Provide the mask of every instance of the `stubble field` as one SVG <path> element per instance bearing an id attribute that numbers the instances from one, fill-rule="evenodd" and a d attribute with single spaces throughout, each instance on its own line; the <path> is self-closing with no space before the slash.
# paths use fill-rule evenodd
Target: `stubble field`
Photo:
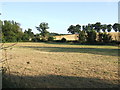
<path id="1" fill-rule="evenodd" d="M 24 43 L 17 43 L 12 50 L 7 51 L 7 58 L 12 58 L 7 62 L 9 63 L 10 71 L 6 73 L 6 76 L 10 76 L 12 84 L 13 83 L 14 83 L 14 87 L 33 88 L 103 88 L 101 87 L 108 88 L 117 87 L 118 85 L 118 50 L 118 46 L 109 46 L 89 45 L 71 45 L 67 44 L 47 43 L 33 43 L 28 42 Z M 6 43 L 5 45 L 7 46 L 13 44 L 11 43 Z M 4 57 L 4 51 L 3 53 L 3 59 Z"/>

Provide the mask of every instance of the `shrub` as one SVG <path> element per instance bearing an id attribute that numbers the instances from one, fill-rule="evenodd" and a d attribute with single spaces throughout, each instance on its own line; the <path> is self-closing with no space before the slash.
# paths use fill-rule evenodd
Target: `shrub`
<path id="1" fill-rule="evenodd" d="M 87 31 L 87 37 L 86 40 L 87 38 L 87 43 L 92 44 L 96 43 L 96 34 L 95 30 L 89 30 L 91 31 Z"/>
<path id="2" fill-rule="evenodd" d="M 80 43 L 84 43 L 86 40 L 86 35 L 84 31 L 80 31 L 79 37 L 79 41 Z"/>
<path id="3" fill-rule="evenodd" d="M 54 37 L 50 36 L 49 38 L 48 36 L 48 41 L 53 41 L 54 39 Z"/>
<path id="4" fill-rule="evenodd" d="M 63 38 L 62 37 L 61 42 L 66 42 L 66 40 L 67 39 Z"/>
<path id="5" fill-rule="evenodd" d="M 104 33 L 103 36 L 103 41 L 104 43 L 108 43 L 112 41 L 111 35 L 106 33 Z"/>

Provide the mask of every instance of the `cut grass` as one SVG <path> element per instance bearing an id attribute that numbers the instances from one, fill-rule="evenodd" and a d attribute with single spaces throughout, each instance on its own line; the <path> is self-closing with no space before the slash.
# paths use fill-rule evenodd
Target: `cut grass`
<path id="1" fill-rule="evenodd" d="M 37 88 L 44 87 L 48 88 L 49 87 L 56 87 L 63 88 L 61 87 L 71 88 L 71 87 L 75 88 L 79 87 L 80 88 L 90 88 L 113 87 L 117 87 L 118 83 L 118 55 L 118 47 L 114 46 L 110 46 L 86 45 L 75 45 L 57 44 L 37 43 L 18 43 L 13 50 L 9 51 L 8 55 L 12 54 L 13 59 L 9 61 L 11 69 L 11 76 L 12 80 L 18 82 L 16 83 L 20 83 L 19 80 L 21 78 L 16 78 L 21 75 L 22 75 L 23 78 L 22 80 L 21 87 L 33 87 Z M 22 74 L 24 69 L 25 69 L 24 75 L 23 76 Z M 4 45 L 9 45 L 12 43 L 8 43 Z M 27 62 L 31 62 L 28 65 Z M 17 72 L 18 74 L 14 73 Z"/>

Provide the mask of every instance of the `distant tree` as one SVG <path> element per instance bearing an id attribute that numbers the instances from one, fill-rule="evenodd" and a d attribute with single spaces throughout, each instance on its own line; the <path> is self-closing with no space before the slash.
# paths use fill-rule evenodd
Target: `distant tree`
<path id="1" fill-rule="evenodd" d="M 101 24 L 101 28 L 103 32 L 106 32 L 107 26 L 106 24 L 102 25 Z"/>
<path id="2" fill-rule="evenodd" d="M 40 42 L 40 34 L 36 33 L 38 34 L 34 34 L 34 37 L 32 39 L 33 42 Z"/>
<path id="3" fill-rule="evenodd" d="M 79 41 L 80 43 L 84 43 L 86 40 L 86 35 L 85 31 L 81 30 L 83 31 L 80 31 L 79 36 Z"/>
<path id="4" fill-rule="evenodd" d="M 100 32 L 101 28 L 101 24 L 102 23 L 98 22 L 95 24 L 94 25 L 95 28 L 94 29 L 98 32 Z"/>
<path id="5" fill-rule="evenodd" d="M 22 38 L 23 41 L 31 41 L 34 37 L 34 32 L 33 34 L 32 29 L 28 28 L 28 30 L 26 30 L 25 29 L 24 34 Z"/>
<path id="6" fill-rule="evenodd" d="M 21 36 L 22 38 L 23 33 L 20 27 L 20 24 L 14 21 L 9 21 L 5 20 L 4 22 L 3 20 L 2 31 L 4 37 L 4 41 L 7 42 L 12 42 L 21 41 Z"/>
<path id="7" fill-rule="evenodd" d="M 81 28 L 81 27 L 78 23 L 75 27 L 74 25 L 69 26 L 68 30 L 67 28 L 68 33 L 77 34 L 80 32 Z"/>
<path id="8" fill-rule="evenodd" d="M 52 33 L 49 33 L 50 36 L 54 36 L 59 35 L 61 34 L 50 32 Z"/>
<path id="9" fill-rule="evenodd" d="M 120 33 L 120 24 L 118 24 L 118 30 Z"/>
<path id="10" fill-rule="evenodd" d="M 61 40 L 61 42 L 66 42 L 66 38 L 63 37 Z"/>
<path id="11" fill-rule="evenodd" d="M 86 25 L 86 31 L 90 31 L 93 30 L 91 24 L 87 24 L 89 25 Z"/>
<path id="12" fill-rule="evenodd" d="M 53 41 L 54 39 L 54 37 L 53 36 L 49 36 L 48 39 L 48 41 Z"/>
<path id="13" fill-rule="evenodd" d="M 96 41 L 96 32 L 93 28 L 93 30 L 87 31 L 87 38 L 86 38 L 88 43 L 91 44 L 95 43 Z"/>
<path id="14" fill-rule="evenodd" d="M 103 34 L 103 41 L 104 43 L 108 43 L 112 41 L 112 38 L 110 34 L 104 33 Z"/>
<path id="15" fill-rule="evenodd" d="M 98 37 L 98 41 L 101 42 L 103 41 L 103 33 L 99 32 Z"/>
<path id="16" fill-rule="evenodd" d="M 43 22 L 41 23 L 40 23 L 39 27 L 36 27 L 37 29 L 40 33 L 42 40 L 44 41 L 48 40 L 49 32 L 46 30 L 49 29 L 48 24 L 48 23 Z"/>
<path id="17" fill-rule="evenodd" d="M 108 26 L 107 24 L 107 31 L 110 32 L 111 32 L 112 26 L 110 23 Z"/>
<path id="18" fill-rule="evenodd" d="M 0 19 L 0 43 L 1 43 L 3 39 L 2 34 L 2 27 L 3 23 Z"/>
<path id="19" fill-rule="evenodd" d="M 119 23 L 115 23 L 112 27 L 115 32 L 119 31 L 120 33 L 120 24 Z"/>
<path id="20" fill-rule="evenodd" d="M 85 25 L 82 26 L 82 27 L 83 32 L 84 31 L 86 30 Z"/>

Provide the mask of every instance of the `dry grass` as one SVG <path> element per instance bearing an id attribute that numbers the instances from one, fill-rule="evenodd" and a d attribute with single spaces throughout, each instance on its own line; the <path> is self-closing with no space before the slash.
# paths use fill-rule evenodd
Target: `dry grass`
<path id="1" fill-rule="evenodd" d="M 9 61 L 10 68 L 11 73 L 11 77 L 14 82 L 20 83 L 21 86 L 22 87 L 31 87 L 38 88 L 45 87 L 49 88 L 51 87 L 55 88 L 56 87 L 60 88 L 64 87 L 68 88 L 72 87 L 75 88 L 79 87 L 80 88 L 88 88 L 93 87 L 91 88 L 106 87 L 117 87 L 118 81 L 118 47 L 116 46 L 107 46 L 77 45 L 73 45 L 57 44 L 37 43 L 18 43 L 13 50 L 9 51 L 7 55 L 12 55 L 13 59 Z M 20 78 L 17 76 L 19 76 L 22 75 L 22 81 L 20 82 Z M 12 43 L 8 43 L 5 45 L 9 45 Z M 28 65 L 27 62 L 31 62 Z"/>

